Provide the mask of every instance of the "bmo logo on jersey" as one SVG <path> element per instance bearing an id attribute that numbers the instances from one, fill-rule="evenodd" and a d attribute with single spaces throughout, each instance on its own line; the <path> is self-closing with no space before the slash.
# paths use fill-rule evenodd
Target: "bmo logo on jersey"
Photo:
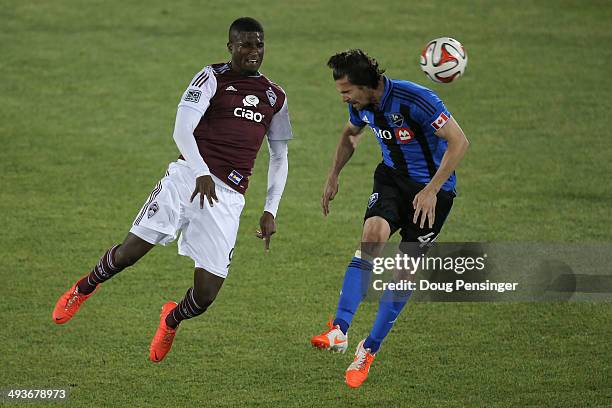
<path id="1" fill-rule="evenodd" d="M 234 116 L 243 118 L 259 123 L 263 121 L 264 115 L 258 112 L 240 107 L 236 107 L 234 110 Z M 259 103 L 259 99 L 254 95 L 248 95 L 244 97 L 243 102 L 244 107 L 256 107 Z"/>
<path id="2" fill-rule="evenodd" d="M 414 139 L 415 135 L 413 131 L 410 128 L 404 127 L 400 128 L 396 128 L 395 131 L 395 135 L 398 142 L 398 143 L 403 144 L 408 143 Z"/>
<path id="3" fill-rule="evenodd" d="M 389 140 L 393 139 L 393 137 L 392 133 L 388 130 L 382 129 L 372 128 L 373 131 L 376 137 L 380 139 Z"/>

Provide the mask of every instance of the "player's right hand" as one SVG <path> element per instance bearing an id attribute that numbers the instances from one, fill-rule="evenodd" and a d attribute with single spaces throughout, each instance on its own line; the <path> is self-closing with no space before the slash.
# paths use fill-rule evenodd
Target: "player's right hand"
<path id="1" fill-rule="evenodd" d="M 217 202 L 219 201 L 216 195 L 215 186 L 213 179 L 210 175 L 204 175 L 196 178 L 196 183 L 195 188 L 191 196 L 190 202 L 192 202 L 195 197 L 200 193 L 200 209 L 204 208 L 204 201 L 206 196 L 209 203 L 210 207 L 214 207 L 213 200 Z"/>
<path id="2" fill-rule="evenodd" d="M 329 201 L 333 200 L 338 191 L 339 187 L 337 176 L 330 175 L 327 180 L 323 192 L 321 199 L 321 205 L 324 217 L 329 214 Z"/>

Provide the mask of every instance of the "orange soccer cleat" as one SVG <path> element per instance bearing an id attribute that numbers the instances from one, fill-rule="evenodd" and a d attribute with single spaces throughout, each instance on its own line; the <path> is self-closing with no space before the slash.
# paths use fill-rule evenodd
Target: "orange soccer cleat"
<path id="1" fill-rule="evenodd" d="M 331 318 L 327 323 L 329 329 L 321 334 L 316 336 L 312 337 L 310 341 L 313 346 L 320 349 L 326 349 L 331 351 L 344 353 L 348 347 L 348 336 L 341 331 L 338 325 L 334 326 Z"/>
<path id="2" fill-rule="evenodd" d="M 177 306 L 177 302 L 169 301 L 162 306 L 160 317 L 160 322 L 158 328 L 150 345 L 150 351 L 149 360 L 156 362 L 162 361 L 171 348 L 178 326 L 175 330 L 169 327 L 165 324 L 166 316 Z"/>
<path id="3" fill-rule="evenodd" d="M 365 349 L 363 346 L 365 339 L 364 338 L 359 344 L 355 353 L 355 357 L 353 362 L 347 369 L 345 375 L 345 381 L 348 386 L 352 388 L 358 388 L 367 379 L 370 366 L 375 357 L 375 354 L 371 354 L 370 349 Z"/>
<path id="4" fill-rule="evenodd" d="M 73 286 L 60 297 L 56 303 L 52 316 L 53 320 L 56 324 L 63 324 L 69 321 L 78 311 L 82 303 L 95 293 L 99 286 L 99 284 L 93 292 L 87 295 L 80 294 L 78 291 L 78 280 Z"/>

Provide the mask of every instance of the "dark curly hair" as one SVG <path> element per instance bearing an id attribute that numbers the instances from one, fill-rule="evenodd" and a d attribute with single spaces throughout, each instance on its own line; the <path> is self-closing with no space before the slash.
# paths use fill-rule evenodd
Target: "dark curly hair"
<path id="1" fill-rule="evenodd" d="M 229 30 L 229 36 L 230 42 L 232 38 L 232 34 L 236 34 L 242 32 L 259 32 L 264 33 L 263 26 L 258 21 L 253 18 L 249 17 L 242 17 L 237 19 L 230 25 Z"/>
<path id="2" fill-rule="evenodd" d="M 357 85 L 366 86 L 373 89 L 377 87 L 380 79 L 385 70 L 379 68 L 378 62 L 360 49 L 352 49 L 334 55 L 328 60 L 327 64 L 333 71 L 333 79 L 337 80 L 346 76 L 352 84 Z"/>

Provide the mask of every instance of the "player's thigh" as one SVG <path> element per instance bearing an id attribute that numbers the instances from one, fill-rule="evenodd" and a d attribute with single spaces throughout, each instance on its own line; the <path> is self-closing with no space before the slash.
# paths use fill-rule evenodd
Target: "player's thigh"
<path id="1" fill-rule="evenodd" d="M 129 232 L 152 245 L 160 244 L 165 245 L 177 238 L 179 229 L 184 221 L 183 204 L 190 192 L 188 182 L 191 176 L 191 170 L 184 166 L 180 166 L 176 163 L 171 163 L 164 177 L 157 183 L 134 220 Z"/>
<path id="2" fill-rule="evenodd" d="M 400 208 L 402 204 L 402 193 L 399 188 L 395 183 L 388 168 L 380 163 L 375 172 L 372 193 L 369 198 L 364 217 L 364 230 L 362 236 L 362 240 L 367 240 L 377 237 L 376 233 L 380 233 L 384 226 L 377 218 L 381 218 L 385 220 L 389 227 L 389 237 L 399 228 L 401 220 L 400 215 Z M 368 222 L 371 219 L 375 220 Z"/>
<path id="3" fill-rule="evenodd" d="M 216 193 L 219 200 L 212 207 L 206 203 L 203 208 L 199 208 L 199 202 L 189 206 L 186 213 L 187 221 L 183 228 L 179 242 L 179 253 L 190 257 L 194 260 L 196 268 L 201 268 L 224 279 L 227 275 L 233 253 L 239 226 L 239 220 L 244 204 L 244 197 L 239 193 L 216 182 Z"/>
<path id="4" fill-rule="evenodd" d="M 402 238 L 402 242 L 415 242 L 424 243 L 431 242 L 436 239 L 442 228 L 452 208 L 454 197 L 452 193 L 441 190 L 437 195 L 437 201 L 435 211 L 435 221 L 431 229 L 426 221 L 424 228 L 420 228 L 419 223 L 413 223 L 414 211 L 411 201 L 402 215 L 402 226 L 400 232 Z"/>

